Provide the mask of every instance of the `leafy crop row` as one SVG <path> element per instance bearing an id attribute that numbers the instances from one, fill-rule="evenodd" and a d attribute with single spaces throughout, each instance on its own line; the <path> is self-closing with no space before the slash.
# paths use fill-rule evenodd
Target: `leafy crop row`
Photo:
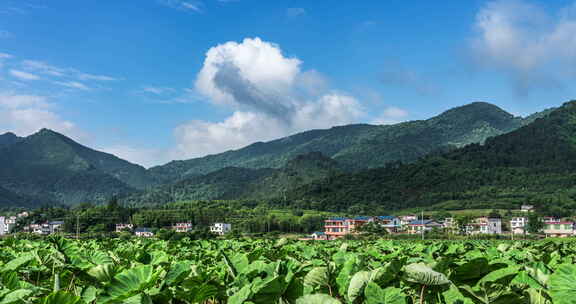
<path id="1" fill-rule="evenodd" d="M 110 240 L 75 241 L 62 238 L 52 238 L 42 241 L 8 239 L 0 240 L 0 304 L 17 303 L 55 303 L 64 304 L 87 303 L 249 303 L 258 304 L 281 303 L 311 304 L 354 303 L 384 304 L 394 303 L 576 303 L 576 241 L 508 242 L 476 241 L 471 242 L 405 241 L 298 242 L 285 240 L 199 241 L 184 240 L 175 242 L 143 239 L 130 241 Z"/>

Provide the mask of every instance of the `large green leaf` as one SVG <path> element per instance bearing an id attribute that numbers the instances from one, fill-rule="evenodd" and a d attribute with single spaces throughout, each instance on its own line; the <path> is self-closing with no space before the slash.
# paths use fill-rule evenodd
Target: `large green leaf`
<path id="1" fill-rule="evenodd" d="M 126 270 L 116 275 L 110 284 L 105 290 L 106 296 L 99 300 L 99 302 L 107 303 L 111 301 L 116 301 L 125 299 L 133 296 L 151 286 L 154 282 L 153 269 L 151 265 L 142 265 L 140 266 Z"/>
<path id="2" fill-rule="evenodd" d="M 45 304 L 78 304 L 83 302 L 81 298 L 77 296 L 61 291 L 57 291 L 59 292 L 54 292 L 44 298 L 40 301 L 40 303 Z"/>
<path id="3" fill-rule="evenodd" d="M 421 284 L 430 286 L 439 285 L 449 284 L 450 280 L 443 274 L 435 271 L 428 266 L 422 263 L 413 263 L 405 266 L 405 278 L 407 281 Z"/>
<path id="4" fill-rule="evenodd" d="M 33 291 L 29 289 L 19 289 L 10 292 L 4 296 L 0 302 L 0 304 L 4 304 L 19 303 L 23 300 L 25 299 L 33 293 Z"/>
<path id="5" fill-rule="evenodd" d="M 306 295 L 296 300 L 296 304 L 340 304 L 341 302 L 334 298 L 328 295 L 324 294 L 314 294 L 312 295 Z"/>
<path id="6" fill-rule="evenodd" d="M 13 259 L 2 267 L 2 272 L 11 271 L 18 269 L 18 268 L 27 263 L 31 261 L 35 258 L 35 255 L 31 253 L 26 253 L 21 255 L 14 259 Z"/>
<path id="7" fill-rule="evenodd" d="M 576 303 L 576 265 L 570 264 L 565 264 L 559 266 L 554 273 L 550 276 L 549 281 L 549 292 L 554 304 L 569 304 Z"/>
<path id="8" fill-rule="evenodd" d="M 321 286 L 327 285 L 329 282 L 328 271 L 327 267 L 316 267 L 314 268 L 308 272 L 304 278 L 304 285 L 307 286 L 314 288 Z"/>
<path id="9" fill-rule="evenodd" d="M 350 282 L 348 289 L 347 295 L 348 301 L 353 302 L 355 301 L 357 297 L 363 294 L 364 289 L 366 285 L 370 280 L 371 274 L 369 271 L 361 271 L 356 273 L 355 273 Z"/>
<path id="10" fill-rule="evenodd" d="M 406 304 L 406 297 L 399 288 L 390 287 L 383 289 L 374 282 L 368 282 L 366 286 L 364 291 L 366 304 Z"/>

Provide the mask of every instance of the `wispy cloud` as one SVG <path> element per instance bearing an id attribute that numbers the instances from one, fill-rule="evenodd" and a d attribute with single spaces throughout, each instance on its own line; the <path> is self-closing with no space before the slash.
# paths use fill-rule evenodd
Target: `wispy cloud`
<path id="1" fill-rule="evenodd" d="M 145 86 L 147 87 L 143 87 L 141 91 L 145 93 L 148 93 L 156 95 L 163 95 L 169 93 L 174 93 L 176 90 L 174 88 L 166 87 L 161 87 L 149 86 Z"/>
<path id="2" fill-rule="evenodd" d="M 486 3 L 477 14 L 474 26 L 475 34 L 470 43 L 470 49 L 476 64 L 483 68 L 502 72 L 510 78 L 517 93 L 521 95 L 525 95 L 535 88 L 556 88 L 563 85 L 563 80 L 576 76 L 576 9 L 576 3 L 552 13 L 533 2 L 521 0 L 499 0 Z"/>
<path id="3" fill-rule="evenodd" d="M 54 76 L 61 77 L 66 75 L 69 70 L 70 69 L 61 68 L 54 66 L 51 65 L 41 61 L 29 60 L 26 60 L 22 61 L 22 66 L 26 69 L 38 72 L 39 73 Z"/>
<path id="4" fill-rule="evenodd" d="M 69 88 L 83 90 L 90 90 L 90 88 L 82 83 L 75 81 L 55 81 L 52 83 Z"/>
<path id="5" fill-rule="evenodd" d="M 81 80 L 87 80 L 106 81 L 116 81 L 120 79 L 104 75 L 98 75 L 83 73 L 79 73 L 77 77 Z"/>
<path id="6" fill-rule="evenodd" d="M 184 11 L 186 11 L 198 13 L 203 13 L 204 11 L 204 5 L 202 2 L 193 0 L 183 1 L 185 0 L 158 0 L 159 3 L 165 6 Z"/>
<path id="7" fill-rule="evenodd" d="M 440 91 L 432 82 L 422 75 L 414 70 L 408 68 L 396 61 L 388 61 L 380 74 L 380 81 L 386 85 L 401 86 L 416 91 L 418 94 L 427 96 L 434 95 L 438 95 Z"/>
<path id="8" fill-rule="evenodd" d="M 10 32 L 5 30 L 0 30 L 0 39 L 5 39 L 14 37 L 12 36 L 14 35 Z"/>
<path id="9" fill-rule="evenodd" d="M 288 8 L 286 11 L 286 15 L 289 17 L 296 17 L 301 16 L 306 14 L 307 12 L 304 8 L 298 7 L 294 8 Z"/>
<path id="10" fill-rule="evenodd" d="M 39 80 L 40 78 L 40 77 L 34 74 L 18 70 L 11 69 L 9 72 L 12 76 L 17 78 L 21 80 Z"/>

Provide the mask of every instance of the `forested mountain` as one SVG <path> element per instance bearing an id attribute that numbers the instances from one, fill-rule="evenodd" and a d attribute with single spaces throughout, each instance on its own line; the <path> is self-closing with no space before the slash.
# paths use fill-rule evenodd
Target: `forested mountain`
<path id="1" fill-rule="evenodd" d="M 9 132 L 0 136 L 0 205 L 39 205 L 51 203 L 73 204 L 83 202 L 99 203 L 118 195 L 125 201 L 137 204 L 153 204 L 188 199 L 263 199 L 285 203 L 290 200 L 305 203 L 314 202 L 316 209 L 345 209 L 352 201 L 362 204 L 398 207 L 439 203 L 442 199 L 422 199 L 437 190 L 434 180 L 421 179 L 422 187 L 412 184 L 419 180 L 410 178 L 411 168 L 425 168 L 432 157 L 412 166 L 406 165 L 394 170 L 400 162 L 409 163 L 431 154 L 441 154 L 472 143 L 483 143 L 487 138 L 515 130 L 529 122 L 558 111 L 546 110 L 523 119 L 512 115 L 493 105 L 481 102 L 477 102 L 449 110 L 431 119 L 379 126 L 362 124 L 337 127 L 325 130 L 312 130 L 265 143 L 256 143 L 241 149 L 195 159 L 174 162 L 147 170 L 109 154 L 93 150 L 77 143 L 61 134 L 45 129 L 22 139 Z M 484 146 L 476 144 L 464 149 L 440 156 L 442 162 L 454 155 Z M 319 201 L 325 202 L 334 200 L 333 206 L 323 206 Z M 446 188 L 453 191 L 454 184 L 446 183 Z M 443 172 L 441 178 L 450 179 Z M 423 195 L 412 195 L 421 190 Z M 407 186 L 402 185 L 403 177 Z"/>
<path id="2" fill-rule="evenodd" d="M 393 210 L 414 207 L 429 207 L 453 209 L 482 208 L 513 208 L 527 202 L 548 209 L 548 213 L 561 215 L 567 210 L 576 208 L 576 101 L 572 101 L 527 125 L 515 131 L 488 139 L 484 145 L 474 144 L 440 155 L 431 155 L 415 163 L 368 170 L 351 174 L 343 174 L 305 185 L 291 192 L 290 199 L 296 206 L 307 207 L 311 204 L 319 209 L 336 210 L 382 208 L 386 210 Z M 357 206 L 350 206 L 352 202 Z"/>
<path id="3" fill-rule="evenodd" d="M 11 145 L 19 141 L 21 138 L 15 135 L 14 133 L 8 132 L 9 133 L 1 134 L 0 135 L 0 149 Z"/>
<path id="4" fill-rule="evenodd" d="M 342 172 L 336 162 L 318 152 L 313 152 L 306 154 L 300 155 L 288 162 L 285 167 L 278 169 L 265 168 L 259 169 L 228 167 L 203 175 L 187 178 L 174 184 L 159 187 L 140 193 L 135 194 L 123 200 L 127 203 L 136 205 L 165 203 L 184 200 L 244 199 L 282 199 L 291 191 L 300 186 Z"/>
<path id="5" fill-rule="evenodd" d="M 230 166 L 248 168 L 281 168 L 291 159 L 298 155 L 310 152 L 320 152 L 335 160 L 348 170 L 354 171 L 363 169 L 380 167 L 390 162 L 396 161 L 411 162 L 431 152 L 459 147 L 472 143 L 481 143 L 489 137 L 502 134 L 520 127 L 523 123 L 523 119 L 512 115 L 492 104 L 481 102 L 477 102 L 452 109 L 428 120 L 413 121 L 392 125 L 347 125 L 324 130 L 312 130 L 265 143 L 258 142 L 241 149 L 189 160 L 171 162 L 165 165 L 152 168 L 148 171 L 159 181 L 172 181 L 205 174 Z"/>
<path id="6" fill-rule="evenodd" d="M 18 195 L 24 195 L 38 198 L 38 204 L 59 202 L 69 204 L 84 202 L 99 202 L 107 200 L 111 195 L 129 193 L 150 184 L 146 171 L 143 167 L 129 163 L 110 154 L 96 151 L 83 146 L 64 136 L 51 130 L 44 129 L 25 138 L 14 141 L 0 150 L 0 186 Z M 14 138 L 10 135 L 4 135 L 3 138 Z"/>

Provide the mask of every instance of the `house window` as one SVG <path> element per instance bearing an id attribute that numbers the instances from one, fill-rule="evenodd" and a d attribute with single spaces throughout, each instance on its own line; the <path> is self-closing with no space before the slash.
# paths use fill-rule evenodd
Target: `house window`
<path id="1" fill-rule="evenodd" d="M 554 227 L 554 229 L 561 229 L 561 225 L 559 224 L 555 224 Z"/>

